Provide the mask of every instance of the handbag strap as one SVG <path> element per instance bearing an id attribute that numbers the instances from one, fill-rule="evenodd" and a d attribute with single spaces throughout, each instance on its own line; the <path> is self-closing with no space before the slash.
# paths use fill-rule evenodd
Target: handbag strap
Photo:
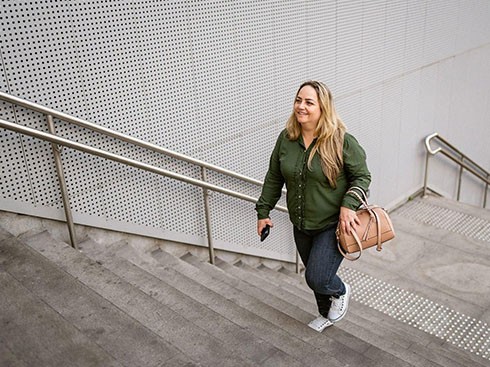
<path id="1" fill-rule="evenodd" d="M 340 243 L 341 242 L 337 241 L 337 246 L 339 251 L 342 255 L 342 256 L 348 260 L 353 261 L 357 260 L 361 257 L 363 249 L 362 250 L 361 242 L 356 232 L 354 231 L 351 232 L 358 245 L 359 249 L 360 249 L 359 254 L 357 257 L 351 256 L 345 252 L 343 250 L 340 245 Z"/>
<path id="2" fill-rule="evenodd" d="M 382 250 L 381 233 L 381 222 L 379 216 L 377 212 L 371 209 L 372 215 L 373 213 L 376 220 L 377 232 L 377 251 L 381 251 Z"/>

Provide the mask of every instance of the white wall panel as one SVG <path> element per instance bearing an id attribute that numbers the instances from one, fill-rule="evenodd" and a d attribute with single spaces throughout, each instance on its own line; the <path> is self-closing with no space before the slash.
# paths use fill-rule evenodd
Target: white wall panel
<path id="1" fill-rule="evenodd" d="M 356 25 L 350 25 L 351 28 L 362 32 L 360 39 L 361 43 L 358 56 L 353 56 L 359 58 L 361 63 L 358 79 L 354 81 L 353 89 L 361 87 L 366 88 L 375 83 L 379 83 L 384 79 L 385 71 L 385 62 L 381 63 L 380 60 L 384 60 L 385 54 L 386 28 L 386 2 L 382 0 L 376 0 L 378 1 L 364 2 L 362 8 L 363 9 L 361 23 Z M 352 50 L 352 46 L 350 42 L 343 42 L 346 48 Z M 344 84 L 343 78 L 340 79 L 341 84 Z"/>
<path id="2" fill-rule="evenodd" d="M 457 33 L 457 19 L 460 1 L 431 0 L 426 3 L 425 35 L 424 44 L 424 63 L 429 64 L 441 60 L 454 54 L 455 52 L 455 37 L 449 36 Z"/>
<path id="3" fill-rule="evenodd" d="M 486 0 L 475 0 L 471 1 L 460 1 L 460 6 L 458 12 L 458 23 L 457 32 L 453 35 L 456 39 L 456 46 L 458 50 L 470 49 L 488 43 L 488 35 L 490 31 L 490 3 Z"/>
<path id="4" fill-rule="evenodd" d="M 407 29 L 407 9 L 409 0 L 401 0 L 397 1 L 385 1 L 386 11 L 386 21 L 384 41 L 384 51 L 383 58 L 384 78 L 388 79 L 393 77 L 398 78 L 407 68 L 406 61 L 405 61 L 407 50 L 406 51 Z"/>
<path id="5" fill-rule="evenodd" d="M 363 78 L 362 66 L 363 12 L 363 0 L 355 0 L 353 1 L 345 1 L 338 3 L 337 12 L 337 23 L 336 36 L 337 40 L 336 49 L 336 88 L 335 93 L 338 95 L 343 95 L 358 89 Z"/>
<path id="6" fill-rule="evenodd" d="M 332 90 L 336 89 L 335 79 L 336 71 L 336 30 L 337 24 L 336 20 L 337 14 L 337 4 L 333 1 L 312 1 L 306 2 L 307 8 L 308 6 L 305 22 L 306 27 L 307 59 L 308 70 L 305 78 L 324 81 Z"/>
<path id="7" fill-rule="evenodd" d="M 258 179 L 264 178 L 273 144 L 291 112 L 294 94 L 302 81 L 319 78 L 331 87 L 342 119 L 365 148 L 373 178 L 370 197 L 381 205 L 395 205 L 422 186 L 425 161 L 423 138 L 436 130 L 485 167 L 490 167 L 489 143 L 490 87 L 490 2 L 483 0 L 436 0 L 240 1 L 45 1 L 4 1 L 0 4 L 1 50 L 0 90 L 13 94 Z M 206 243 L 202 189 L 67 149 L 62 152 L 73 211 L 78 222 L 202 245 Z M 0 169 L 2 186 L 0 208 L 62 219 L 61 202 L 50 145 L 7 131 L 0 131 Z M 286 214 L 273 212 L 275 226 L 272 237 L 262 244 L 256 239 L 254 205 L 213 193 L 210 199 L 216 247 L 287 260 L 294 260 L 290 225 Z M 59 135 L 197 178 L 201 176 L 198 168 L 55 120 Z M 456 194 L 457 168 L 442 157 L 432 158 L 429 185 L 450 197 Z M 0 102 L 0 118 L 47 131 L 44 116 Z M 210 182 L 258 197 L 259 188 L 208 172 Z M 484 192 L 468 175 L 464 175 L 462 199 L 479 205 Z"/>
<path id="8" fill-rule="evenodd" d="M 424 0 L 420 1 L 407 1 L 407 9 L 405 25 L 406 27 L 405 50 L 405 55 L 406 71 L 413 71 L 427 64 L 426 60 L 424 58 L 424 43 L 427 35 L 426 30 L 426 22 L 427 4 L 428 0 Z"/>
<path id="9" fill-rule="evenodd" d="M 397 193 L 393 197 L 395 202 L 408 193 L 412 193 L 420 188 L 420 182 L 423 182 L 425 151 L 422 141 L 422 136 L 418 134 L 414 134 L 414 131 L 420 131 L 423 123 L 419 116 L 420 112 L 420 105 L 419 101 L 420 89 L 420 72 L 416 72 L 408 75 L 403 80 L 400 111 L 400 125 L 397 134 L 399 143 L 398 150 L 397 174 L 398 179 L 397 188 Z"/>
<path id="10" fill-rule="evenodd" d="M 404 138 L 399 135 L 401 115 L 403 81 L 398 79 L 389 82 L 384 85 L 382 98 L 383 102 L 382 119 L 379 142 L 380 146 L 380 161 L 382 164 L 376 185 L 382 188 L 384 197 L 396 197 L 400 190 L 399 181 L 405 179 L 398 175 L 398 172 L 391 167 L 390 162 L 399 162 L 400 148 L 400 140 Z"/>

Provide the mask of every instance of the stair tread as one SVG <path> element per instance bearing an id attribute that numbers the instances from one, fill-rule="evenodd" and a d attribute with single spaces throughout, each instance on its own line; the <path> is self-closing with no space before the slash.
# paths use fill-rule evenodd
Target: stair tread
<path id="1" fill-rule="evenodd" d="M 305 364 L 314 366 L 328 358 L 330 366 L 345 366 L 342 362 L 288 333 L 280 327 L 251 311 L 249 307 L 242 307 L 248 305 L 256 306 L 262 302 L 255 299 L 247 299 L 240 292 L 225 285 L 217 284 L 210 288 L 206 286 L 214 280 L 194 267 L 183 261 L 163 251 L 158 251 L 152 255 L 166 266 L 160 267 L 150 267 L 146 261 L 137 264 L 146 270 L 200 302 L 207 305 L 244 328 L 261 338 L 265 338 L 274 346 L 297 358 Z M 190 280 L 186 282 L 178 281 L 183 276 Z M 133 258 L 132 261 L 139 262 Z"/>
<path id="2" fill-rule="evenodd" d="M 359 305 L 354 301 L 351 302 L 356 306 L 351 308 L 351 309 L 347 315 L 345 321 L 353 321 L 354 324 L 363 328 L 369 328 L 369 330 L 379 337 L 382 337 L 389 340 L 407 349 L 413 341 L 405 335 L 396 333 L 386 328 L 381 328 L 381 330 L 377 330 L 379 327 L 372 322 L 356 314 L 356 309 Z M 298 298 L 298 305 L 301 306 L 311 305 L 306 311 L 311 312 L 316 312 L 316 306 L 313 293 L 309 288 L 307 289 L 304 283 L 293 285 L 289 282 L 285 289 L 291 294 L 288 299 Z M 262 266 L 257 269 L 244 267 L 245 270 L 252 271 L 258 276 L 265 281 L 269 281 L 271 277 L 275 279 L 277 284 L 278 283 L 292 277 Z M 344 322 L 340 325 L 346 324 Z"/>
<path id="3" fill-rule="evenodd" d="M 19 278 L 18 286 L 29 294 L 34 301 L 41 301 L 55 316 L 60 317 L 110 359 L 114 365 L 133 363 L 138 357 L 125 360 L 124 354 L 143 347 L 155 351 L 159 348 L 170 348 L 163 359 L 168 366 L 195 365 L 232 366 L 261 365 L 287 366 L 318 365 L 328 360 L 330 366 L 399 366 L 436 367 L 487 366 L 487 360 L 437 337 L 450 325 L 427 324 L 414 310 L 419 310 L 419 300 L 411 302 L 404 293 L 408 282 L 392 273 L 387 281 L 393 278 L 396 289 L 387 291 L 412 311 L 402 317 L 390 316 L 399 307 L 378 299 L 373 305 L 387 314 L 363 304 L 371 304 L 372 300 L 361 284 L 384 288 L 362 271 L 342 267 L 343 277 L 359 289 L 352 300 L 352 306 L 344 321 L 319 334 L 305 326 L 317 313 L 313 294 L 302 277 L 285 268 L 271 269 L 263 265 L 252 267 L 240 262 L 233 265 L 219 260 L 216 267 L 191 254 L 177 257 L 159 249 L 149 254 L 154 243 L 144 242 L 143 246 L 128 239 L 129 243 L 106 243 L 102 246 L 90 240 L 93 251 L 82 254 L 61 243 L 50 244 L 56 248 L 46 248 L 29 233 L 16 231 L 24 234 L 21 238 L 31 252 L 37 254 L 59 270 L 52 276 L 39 266 L 29 266 L 29 261 L 9 264 L 8 270 L 2 265 L 0 253 L 0 273 Z M 25 366 L 27 358 L 10 346 L 0 330 L 0 365 Z M 110 333 L 116 341 L 124 330 L 132 332 L 132 342 L 125 351 L 119 351 L 103 336 Z M 132 331 L 127 318 L 158 340 L 159 345 L 146 345 L 141 335 Z M 376 267 L 388 259 L 367 256 L 364 265 L 368 274 L 376 272 Z M 16 239 L 9 231 L 0 227 L 0 242 Z M 95 299 L 103 299 L 109 306 L 106 311 L 95 310 Z M 81 300 L 78 311 L 83 320 L 75 320 L 75 304 Z M 126 319 L 118 320 L 109 308 L 118 310 Z M 391 259 L 396 250 L 388 248 L 382 255 Z M 56 274 L 68 273 L 68 280 L 59 280 Z M 40 233 L 49 242 L 54 241 L 48 233 Z M 153 365 L 148 358 L 138 365 Z M 445 309 L 440 309 L 444 314 L 435 320 L 445 320 Z M 410 325 L 408 321 L 422 328 L 418 329 Z"/>
<path id="4" fill-rule="evenodd" d="M 359 305 L 353 308 L 346 317 L 349 319 L 349 315 L 354 314 L 376 326 L 372 329 L 383 328 L 402 337 L 404 333 L 408 341 L 412 341 L 423 348 L 427 348 L 437 352 L 440 355 L 450 356 L 454 360 L 464 365 L 469 363 L 481 366 L 486 366 L 485 360 L 478 356 L 456 347 L 435 336 L 401 322 L 372 308 L 360 304 L 354 300 L 353 303 Z M 299 288 L 303 289 L 307 288 L 303 278 L 297 274 L 290 272 L 286 273 L 280 270 L 280 277 L 289 277 L 295 279 Z M 410 349 L 416 349 L 412 345 Z"/>
<path id="5" fill-rule="evenodd" d="M 8 263 L 4 267 L 12 274 L 22 280 L 22 284 L 80 331 L 84 333 L 89 339 L 108 351 L 119 361 L 139 366 L 162 364 L 168 359 L 175 358 L 180 355 L 182 362 L 187 360 L 178 350 L 121 311 L 111 303 L 62 270 L 56 267 L 46 259 L 25 246 L 19 246 L 21 243 L 15 243 L 8 248 L 10 256 Z"/>
<path id="6" fill-rule="evenodd" d="M 19 367 L 28 367 L 28 366 L 15 356 L 9 348 L 5 345 L 4 345 L 1 340 L 4 339 L 0 336 L 0 366 Z"/>
<path id="7" fill-rule="evenodd" d="M 222 366 L 243 366 L 252 365 L 238 356 L 231 350 L 221 346 L 218 340 L 149 296 L 145 294 L 81 253 L 66 245 L 53 240 L 46 232 L 33 237 L 22 240 L 62 269 L 96 292 L 104 297 L 125 313 L 175 347 L 192 360 L 205 365 Z M 49 242 L 49 246 L 44 245 Z"/>
<path id="8" fill-rule="evenodd" d="M 460 364 L 475 363 L 480 365 L 483 361 L 463 351 L 452 346 L 445 345 L 443 350 L 441 346 L 445 344 L 441 339 L 405 324 L 379 312 L 362 305 L 353 300 L 354 307 L 351 309 L 346 317 L 347 321 L 355 320 L 357 324 L 371 326 L 370 330 L 390 342 L 395 342 L 411 350 L 416 350 L 418 354 L 430 354 L 430 358 L 437 361 L 443 359 L 445 365 L 450 365 L 453 361 Z M 294 279 L 297 288 L 300 292 L 308 289 L 303 278 L 293 272 L 287 275 L 282 272 L 275 274 L 273 270 L 260 266 L 258 272 L 253 272 L 260 277 L 263 273 L 262 280 L 267 281 L 269 276 L 273 276 L 275 279 L 290 278 Z M 363 334 L 363 338 L 374 342 L 370 334 Z M 304 299 L 315 308 L 313 300 Z M 252 270 L 256 270 L 246 266 L 242 266 L 243 269 Z M 349 329 L 354 333 L 362 330 L 358 329 Z M 386 321 L 390 323 L 388 327 L 383 326 Z M 444 359 L 449 356 L 450 360 Z M 408 335 L 407 331 L 413 333 Z M 397 328 L 393 327 L 395 324 Z"/>
<path id="9" fill-rule="evenodd" d="M 97 252 L 95 247 L 100 246 L 92 241 L 85 241 L 79 245 L 83 252 L 115 274 L 153 298 L 171 309 L 218 339 L 222 345 L 226 346 L 233 350 L 243 358 L 248 359 L 256 365 L 261 365 L 265 363 L 286 363 L 291 366 L 301 366 L 300 362 L 287 355 L 283 352 L 269 344 L 265 339 L 259 339 L 245 329 L 234 323 L 211 308 L 198 302 L 183 292 L 161 280 L 147 271 L 123 258 L 108 252 Z M 181 277 L 179 281 L 183 282 L 191 280 Z"/>
<path id="10" fill-rule="evenodd" d="M 213 266 L 209 264 L 200 262 L 197 258 L 187 253 L 184 257 L 184 259 L 193 263 L 194 266 L 201 267 L 203 271 L 206 271 L 214 276 L 215 281 L 221 281 L 225 284 L 230 283 L 242 292 L 261 300 L 272 309 L 280 309 L 284 314 L 280 317 L 290 317 L 299 325 L 303 326 L 313 318 L 311 314 L 301 313 L 302 318 L 298 316 L 299 310 L 292 305 L 284 302 L 279 304 L 273 304 L 279 300 L 270 294 L 256 287 L 250 286 L 238 278 L 233 279 L 230 274 L 229 269 L 220 272 Z M 329 342 L 335 344 L 339 350 L 342 350 L 342 355 L 349 355 L 353 359 L 348 363 L 360 363 L 359 356 L 365 359 L 363 363 L 367 364 L 366 353 L 369 349 L 373 356 L 376 352 L 376 365 L 380 366 L 385 365 L 392 365 L 396 363 L 402 366 L 405 362 L 399 359 L 394 363 L 393 356 L 368 343 L 338 329 L 332 328 L 327 332 L 322 333 L 320 338 L 308 341 L 311 343 L 319 343 L 325 339 Z M 284 322 L 284 327 L 292 333 L 299 334 L 300 328 L 291 323 L 287 324 Z M 221 262 L 217 265 L 230 265 L 227 263 Z M 370 358 L 372 362 L 375 360 Z"/>
<path id="11" fill-rule="evenodd" d="M 371 320 L 360 315 L 357 308 L 365 307 L 354 300 L 351 300 L 353 306 L 339 327 L 349 326 L 350 332 L 356 335 L 357 332 L 362 332 L 362 328 L 370 331 L 369 335 L 363 334 L 363 338 L 371 342 L 377 338 L 385 340 L 407 349 L 414 343 L 414 339 L 405 333 L 386 327 L 380 323 L 376 323 Z M 305 310 L 309 312 L 315 312 L 316 306 L 312 291 L 307 287 L 303 278 L 296 274 L 287 275 L 280 271 L 275 271 L 261 265 L 254 273 L 261 277 L 265 282 L 272 276 L 278 283 L 283 280 L 294 279 L 288 285 L 287 290 L 293 294 L 288 299 L 289 301 L 293 297 L 301 297 L 299 305 L 306 307 Z M 297 282 L 298 278 L 302 282 Z M 245 266 L 244 269 L 249 270 Z M 255 270 L 253 267 L 251 270 Z M 380 316 L 384 316 L 382 313 Z"/>
<path id="12" fill-rule="evenodd" d="M 379 336 L 375 335 L 370 329 L 366 329 L 359 325 L 355 325 L 355 328 L 348 328 L 353 335 L 357 335 L 361 336 L 363 340 L 390 354 L 402 359 L 412 364 L 419 366 L 438 365 L 432 362 L 425 357 L 417 355 L 403 348 L 396 348 L 396 345 L 390 341 L 380 342 Z M 316 312 L 316 306 L 313 300 L 306 301 L 299 299 L 295 303 L 301 310 L 308 312 Z M 251 273 L 254 269 L 242 264 L 239 270 L 237 268 L 235 272 L 247 271 L 251 274 L 242 274 L 244 281 L 253 281 L 257 272 Z M 346 326 L 349 325 L 349 313 L 346 317 L 337 327 L 342 330 L 345 330 L 342 325 Z M 262 283 L 262 287 L 272 294 L 275 294 L 281 297 L 281 292 L 275 291 L 274 287 L 265 287 Z M 262 278 L 258 280 L 256 278 L 254 282 L 258 286 L 258 282 L 267 283 L 267 279 Z M 285 302 L 294 298 L 294 294 L 287 294 L 285 300 Z M 371 356 L 376 349 L 371 348 L 369 352 Z M 452 366 L 460 366 L 453 362 Z M 225 267 L 230 268 L 229 263 Z M 295 317 L 301 318 L 300 314 Z M 278 305 L 275 307 L 282 307 Z"/>
<path id="13" fill-rule="evenodd" d="M 71 365 L 76 366 L 98 365 L 115 366 L 121 366 L 114 358 L 93 342 L 59 314 L 47 305 L 6 271 L 0 270 L 0 318 L 2 326 L 0 330 L 0 342 L 6 346 L 15 357 L 30 366 L 46 366 L 65 365 L 67 360 L 71 360 Z M 5 240 L 0 243 L 0 254 L 2 265 L 5 260 Z"/>

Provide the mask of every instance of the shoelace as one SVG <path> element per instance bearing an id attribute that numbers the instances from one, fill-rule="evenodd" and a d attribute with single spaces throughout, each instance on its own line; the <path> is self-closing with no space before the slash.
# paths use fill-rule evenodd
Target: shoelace
<path id="1" fill-rule="evenodd" d="M 324 321 L 320 324 L 320 327 L 323 326 L 328 323 L 328 319 Z"/>
<path id="2" fill-rule="evenodd" d="M 340 296 L 338 299 L 333 297 L 332 298 L 332 303 L 331 308 L 332 308 L 337 311 L 341 310 L 344 307 L 345 303 L 345 296 Z"/>

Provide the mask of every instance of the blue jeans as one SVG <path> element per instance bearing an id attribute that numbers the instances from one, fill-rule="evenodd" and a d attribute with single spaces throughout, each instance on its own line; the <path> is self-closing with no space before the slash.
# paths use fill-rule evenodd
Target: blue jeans
<path id="1" fill-rule="evenodd" d="M 345 294 L 345 286 L 341 279 L 336 274 L 341 262 L 343 258 L 337 247 L 337 240 L 335 232 L 338 223 L 334 223 L 321 230 L 311 231 L 306 230 L 301 231 L 294 226 L 294 237 L 297 249 L 305 267 L 305 278 L 308 285 L 314 292 L 320 314 L 327 317 L 331 302 L 330 297 L 338 297 Z"/>

